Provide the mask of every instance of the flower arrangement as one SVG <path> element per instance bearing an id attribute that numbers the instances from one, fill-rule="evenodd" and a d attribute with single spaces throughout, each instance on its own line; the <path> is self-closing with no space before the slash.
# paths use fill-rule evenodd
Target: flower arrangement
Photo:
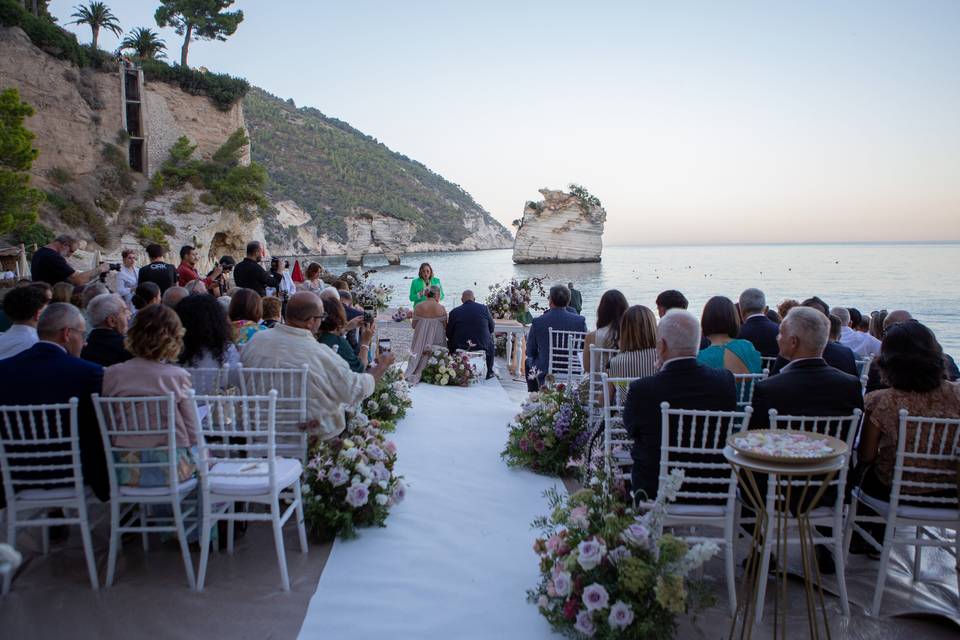
<path id="1" fill-rule="evenodd" d="M 403 322 L 412 318 L 413 314 L 412 310 L 408 309 L 404 307 L 400 307 L 391 317 L 394 322 Z"/>
<path id="2" fill-rule="evenodd" d="M 560 495 L 554 487 L 546 492 L 552 512 L 550 516 L 537 519 L 534 524 L 542 533 L 533 546 L 539 558 L 541 577 L 538 588 L 528 591 L 528 597 L 556 630 L 572 637 L 620 638 L 641 639 L 674 637 L 677 616 L 709 606 L 712 596 L 700 583 L 689 580 L 687 575 L 719 552 L 716 544 L 709 542 L 689 547 L 685 541 L 661 530 L 667 503 L 674 500 L 683 480 L 683 471 L 674 470 L 651 510 L 640 516 L 634 512 L 622 486 L 608 486 L 605 479 L 594 479 L 594 484 L 567 497 Z"/>
<path id="3" fill-rule="evenodd" d="M 582 455 L 590 440 L 589 415 L 578 388 L 559 383 L 555 385 L 545 385 L 538 393 L 532 394 L 521 406 L 521 410 L 510 425 L 506 448 L 501 454 L 509 466 L 522 466 L 537 472 L 556 476 L 563 475 L 570 462 Z"/>
<path id="4" fill-rule="evenodd" d="M 505 283 L 497 285 L 489 285 L 490 293 L 486 300 L 486 304 L 494 317 L 499 319 L 512 318 L 526 325 L 533 320 L 528 309 L 541 309 L 540 305 L 531 301 L 534 293 L 542 297 L 546 295 L 543 285 L 543 278 L 535 277 L 520 280 L 514 278 Z"/>
<path id="5" fill-rule="evenodd" d="M 446 385 L 455 386 L 468 386 L 477 380 L 476 368 L 472 365 L 468 356 L 462 353 L 452 354 L 444 348 L 434 348 L 421 375 L 421 381 L 442 386 Z"/>
<path id="6" fill-rule="evenodd" d="M 376 385 L 374 391 L 362 404 L 363 409 L 368 418 L 379 421 L 381 431 L 392 431 L 397 421 L 403 418 L 412 403 L 410 396 L 410 388 L 400 367 L 392 367 L 385 371 Z"/>
<path id="7" fill-rule="evenodd" d="M 385 439 L 379 421 L 369 419 L 361 412 L 354 410 L 349 416 L 347 428 L 341 436 L 328 441 L 319 441 L 311 449 L 302 485 L 305 520 L 311 536 L 318 541 L 329 541 L 338 535 L 345 539 L 355 537 L 357 528 L 375 526 L 383 527 L 391 507 L 402 501 L 406 490 L 401 477 L 393 473 L 396 457 L 396 447 L 393 442 Z"/>
<path id="8" fill-rule="evenodd" d="M 371 307 L 379 311 L 387 309 L 394 292 L 394 286 L 382 283 L 375 283 L 370 280 L 369 275 L 374 271 L 368 271 L 356 278 L 357 281 L 352 290 L 355 302 L 358 306 L 365 307 Z"/>

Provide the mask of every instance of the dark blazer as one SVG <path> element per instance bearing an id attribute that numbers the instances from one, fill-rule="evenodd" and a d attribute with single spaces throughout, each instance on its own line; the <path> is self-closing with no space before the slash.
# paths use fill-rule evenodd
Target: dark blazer
<path id="1" fill-rule="evenodd" d="M 103 368 L 99 365 L 71 356 L 60 346 L 46 342 L 40 342 L 13 357 L 0 360 L 0 380 L 4 381 L 0 388 L 0 405 L 15 405 L 63 403 L 74 397 L 79 399 L 78 416 L 79 440 L 84 483 L 91 486 L 101 500 L 109 500 L 109 486 L 100 430 L 92 407 L 91 394 L 102 392 Z"/>
<path id="2" fill-rule="evenodd" d="M 233 272 L 234 283 L 237 287 L 248 288 L 258 293 L 261 297 L 266 295 L 266 287 L 272 286 L 273 280 L 267 272 L 258 262 L 250 258 L 246 257 L 236 265 Z"/>
<path id="3" fill-rule="evenodd" d="M 624 426 L 634 441 L 632 456 L 634 463 L 632 473 L 633 491 L 643 491 L 650 500 L 657 496 L 662 428 L 660 403 L 668 402 L 673 409 L 693 409 L 735 411 L 737 407 L 734 376 L 728 370 L 711 368 L 701 364 L 693 357 L 668 363 L 655 375 L 635 380 L 630 386 L 623 413 Z"/>
<path id="4" fill-rule="evenodd" d="M 824 349 L 823 358 L 829 365 L 847 374 L 855 377 L 859 377 L 856 364 L 856 357 L 851 349 L 837 342 L 828 341 Z M 785 358 L 778 356 L 770 373 L 771 376 L 780 372 L 789 362 Z"/>
<path id="5" fill-rule="evenodd" d="M 449 350 L 453 351 L 457 349 L 480 350 L 488 350 L 494 347 L 493 334 L 496 325 L 487 306 L 470 300 L 453 309 L 449 314 L 446 330 Z"/>
<path id="6" fill-rule="evenodd" d="M 755 384 L 752 402 L 753 414 L 749 425 L 751 429 L 767 428 L 769 424 L 769 409 L 775 409 L 782 415 L 833 416 L 850 415 L 854 409 L 863 409 L 863 399 L 859 378 L 845 373 L 830 365 L 821 357 L 792 362 L 779 373 Z"/>
<path id="7" fill-rule="evenodd" d="M 552 308 L 533 321 L 527 338 L 526 361 L 528 370 L 535 367 L 538 372 L 538 380 L 542 384 L 546 375 L 549 364 L 550 342 L 549 331 L 550 327 L 556 330 L 587 332 L 585 317 L 568 312 L 564 309 Z"/>
<path id="8" fill-rule="evenodd" d="M 107 328 L 97 328 L 90 333 L 80 355 L 81 359 L 106 367 L 129 360 L 133 357 L 124 347 L 124 336 L 113 329 Z"/>
<path id="9" fill-rule="evenodd" d="M 572 287 L 570 289 L 571 298 L 570 299 L 569 307 L 574 309 L 578 315 L 580 314 L 582 309 L 582 295 L 580 291 Z"/>
<path id="10" fill-rule="evenodd" d="M 763 357 L 776 357 L 779 353 L 779 347 L 776 339 L 779 332 L 779 325 L 764 316 L 758 315 L 745 319 L 736 338 L 747 340 L 753 344 Z"/>

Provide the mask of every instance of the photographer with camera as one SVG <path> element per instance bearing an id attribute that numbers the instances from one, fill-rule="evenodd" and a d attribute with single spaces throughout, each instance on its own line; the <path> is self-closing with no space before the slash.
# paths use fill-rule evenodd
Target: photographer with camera
<path id="1" fill-rule="evenodd" d="M 271 287 L 276 288 L 275 280 L 266 272 L 260 264 L 265 254 L 263 246 L 259 241 L 250 241 L 246 247 L 246 257 L 234 268 L 234 280 L 237 287 L 251 289 L 262 297 L 267 295 L 266 288 Z"/>
<path id="2" fill-rule="evenodd" d="M 275 289 L 275 295 L 281 300 L 282 306 L 282 315 L 285 316 L 286 305 L 290 297 L 296 292 L 296 288 L 288 271 L 290 264 L 287 260 L 281 261 L 278 257 L 271 258 L 271 263 L 269 275 L 272 280 L 273 285 L 268 285 Z"/>
<path id="3" fill-rule="evenodd" d="M 44 282 L 52 286 L 60 282 L 66 281 L 74 285 L 85 285 L 101 274 L 108 271 L 107 263 L 102 263 L 95 268 L 84 272 L 78 272 L 66 262 L 77 250 L 79 243 L 77 239 L 68 235 L 60 235 L 47 245 L 38 249 L 33 255 L 31 263 L 31 277 L 33 281 Z"/>
<path id="4" fill-rule="evenodd" d="M 227 294 L 231 287 L 229 279 L 236 264 L 235 260 L 231 255 L 226 255 L 221 257 L 216 267 L 207 274 L 207 277 L 211 279 L 211 284 L 207 286 L 208 292 L 212 295 L 217 298 L 221 297 Z M 215 277 L 212 276 L 219 266 L 220 271 L 219 275 Z"/>

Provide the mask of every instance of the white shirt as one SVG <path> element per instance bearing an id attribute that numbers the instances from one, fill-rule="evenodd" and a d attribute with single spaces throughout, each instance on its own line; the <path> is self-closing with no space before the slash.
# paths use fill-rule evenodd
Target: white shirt
<path id="1" fill-rule="evenodd" d="M 856 356 L 861 358 L 869 356 L 874 356 L 878 355 L 880 351 L 881 341 L 868 333 L 855 331 L 849 327 L 841 327 L 841 333 L 839 342 L 853 351 Z"/>
<path id="2" fill-rule="evenodd" d="M 39 341 L 37 331 L 34 327 L 23 324 L 14 324 L 5 332 L 0 335 L 0 359 L 12 357 L 31 347 Z"/>
<path id="3" fill-rule="evenodd" d="M 127 302 L 128 306 L 131 305 L 131 300 L 138 283 L 138 271 L 134 268 L 129 268 L 122 265 L 117 277 L 117 293 Z"/>

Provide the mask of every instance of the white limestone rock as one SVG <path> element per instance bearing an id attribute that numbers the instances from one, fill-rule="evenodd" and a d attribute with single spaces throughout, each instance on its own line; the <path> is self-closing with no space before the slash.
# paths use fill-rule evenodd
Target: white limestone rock
<path id="1" fill-rule="evenodd" d="M 348 266 L 362 266 L 364 255 L 385 254 L 389 264 L 399 264 L 401 254 L 405 252 L 416 232 L 416 228 L 413 223 L 370 211 L 363 211 L 347 219 L 347 234 L 346 261 Z"/>
<path id="2" fill-rule="evenodd" d="M 539 191 L 544 197 L 544 201 L 527 203 L 514 243 L 513 260 L 517 264 L 540 263 L 597 262 L 601 260 L 603 228 L 607 213 L 598 202 L 589 202 L 573 194 L 543 188 Z"/>

